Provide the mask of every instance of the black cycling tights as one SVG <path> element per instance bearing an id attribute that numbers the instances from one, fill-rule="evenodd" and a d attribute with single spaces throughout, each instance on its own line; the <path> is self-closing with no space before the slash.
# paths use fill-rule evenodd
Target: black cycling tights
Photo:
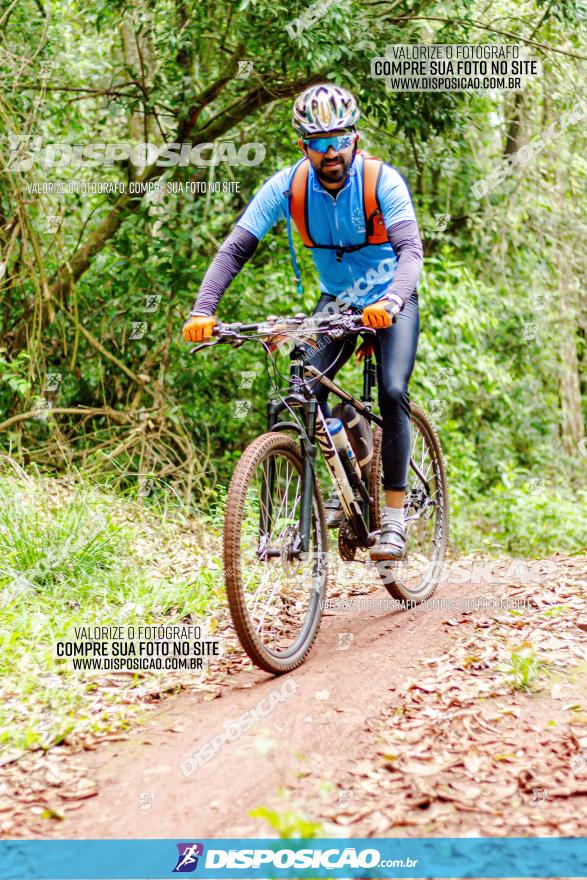
<path id="1" fill-rule="evenodd" d="M 408 488 L 408 474 L 411 445 L 410 407 L 408 385 L 414 366 L 419 334 L 419 316 L 418 293 L 414 292 L 397 317 L 395 322 L 390 328 L 378 330 L 372 338 L 377 366 L 378 400 L 383 423 L 382 454 L 383 476 L 383 488 L 387 490 L 403 490 Z M 331 379 L 353 354 L 358 336 L 353 336 L 329 341 L 319 352 L 306 347 L 305 359 Z M 327 400 L 329 392 L 324 386 L 317 384 L 316 395 L 325 418 L 332 416 Z M 313 314 L 324 311 L 328 315 L 328 306 L 337 302 L 334 296 L 323 293 Z M 318 335 L 319 340 L 326 338 Z"/>

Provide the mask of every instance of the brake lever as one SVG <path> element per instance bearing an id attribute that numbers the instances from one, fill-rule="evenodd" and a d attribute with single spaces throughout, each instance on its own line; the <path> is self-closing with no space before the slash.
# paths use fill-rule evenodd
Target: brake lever
<path id="1" fill-rule="evenodd" d="M 205 348 L 210 347 L 216 345 L 216 341 L 211 341 L 213 342 L 208 342 L 202 343 L 196 346 L 190 350 L 190 354 L 193 354 Z"/>
<path id="2" fill-rule="evenodd" d="M 334 338 L 339 338 L 355 331 L 359 332 L 363 332 L 363 331 L 375 334 L 376 331 L 372 328 L 368 327 L 356 322 L 358 321 L 350 316 L 340 323 L 338 327 L 335 326 L 332 330 L 326 331 Z"/>

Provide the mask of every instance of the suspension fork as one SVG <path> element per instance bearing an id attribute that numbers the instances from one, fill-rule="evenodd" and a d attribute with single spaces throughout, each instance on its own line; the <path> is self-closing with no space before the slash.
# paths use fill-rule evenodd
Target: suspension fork
<path id="1" fill-rule="evenodd" d="M 275 480 L 275 463 L 273 457 L 264 462 L 261 489 L 261 499 L 259 531 L 259 552 L 262 554 L 272 528 L 273 499 Z M 284 405 L 275 400 L 269 400 L 267 407 L 267 431 L 273 430 L 278 418 L 279 413 Z"/>
<path id="2" fill-rule="evenodd" d="M 363 392 L 361 400 L 364 404 L 370 408 L 372 401 L 372 390 L 376 383 L 376 368 L 371 354 L 365 355 L 363 370 Z"/>
<path id="3" fill-rule="evenodd" d="M 302 408 L 304 412 L 305 430 L 300 439 L 302 451 L 302 463 L 300 509 L 298 525 L 298 540 L 294 551 L 301 553 L 308 553 L 310 546 L 313 497 L 317 448 L 315 441 L 316 415 L 318 408 L 318 401 L 313 398 L 308 399 L 299 394 L 297 390 L 303 378 L 303 359 L 298 347 L 292 353 L 290 376 L 290 393 L 287 400 L 289 404 Z M 275 485 L 275 465 L 272 458 L 264 466 L 261 494 L 262 501 L 260 515 L 260 540 L 271 532 L 273 505 L 273 497 Z M 286 406 L 282 401 L 270 400 L 267 409 L 268 416 L 267 431 L 281 430 L 286 426 L 299 429 L 295 422 L 283 422 L 277 418 Z"/>
<path id="4" fill-rule="evenodd" d="M 313 398 L 304 402 L 306 436 L 301 438 L 302 454 L 302 484 L 299 525 L 300 549 L 302 553 L 308 553 L 310 546 L 313 497 L 314 493 L 315 473 L 315 467 L 317 447 L 314 441 L 315 435 L 318 401 Z"/>
<path id="5" fill-rule="evenodd" d="M 300 512 L 298 529 L 299 539 L 299 551 L 303 554 L 308 554 L 310 546 L 313 497 L 314 493 L 315 471 L 315 465 L 317 448 L 315 441 L 316 419 L 319 404 L 315 398 L 303 398 L 295 394 L 303 382 L 304 374 L 304 349 L 300 346 L 296 346 L 292 352 L 290 375 L 290 388 L 294 391 L 290 398 L 295 398 L 304 410 L 305 428 L 305 435 L 301 436 L 302 459 L 302 482 L 300 505 Z"/>
<path id="6" fill-rule="evenodd" d="M 304 399 L 297 395 L 290 395 L 289 402 L 298 404 L 304 410 L 305 424 L 305 433 L 300 438 L 302 453 L 302 462 L 300 508 L 300 512 L 298 524 L 298 541 L 294 549 L 300 553 L 308 553 L 310 546 L 313 498 L 315 478 L 315 467 L 317 448 L 315 441 L 316 418 L 318 407 L 318 401 L 314 399 Z M 261 509 L 266 511 L 265 517 L 261 519 L 261 529 L 265 528 L 267 534 L 271 531 L 272 499 L 274 489 L 275 473 L 275 466 L 272 458 L 266 465 L 268 471 L 263 473 L 262 496 L 267 498 L 266 502 Z M 273 430 L 277 423 L 277 413 L 283 409 L 283 405 L 274 403 L 275 409 L 270 408 L 269 423 L 269 430 Z M 293 423 L 287 423 L 291 427 L 298 427 Z"/>

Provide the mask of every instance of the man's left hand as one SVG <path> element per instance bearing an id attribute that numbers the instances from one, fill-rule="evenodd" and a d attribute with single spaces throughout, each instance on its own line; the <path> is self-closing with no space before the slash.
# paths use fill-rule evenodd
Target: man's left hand
<path id="1" fill-rule="evenodd" d="M 362 313 L 362 321 L 363 325 L 375 329 L 384 329 L 390 327 L 394 316 L 399 310 L 393 301 L 386 299 L 374 303 L 365 307 Z"/>

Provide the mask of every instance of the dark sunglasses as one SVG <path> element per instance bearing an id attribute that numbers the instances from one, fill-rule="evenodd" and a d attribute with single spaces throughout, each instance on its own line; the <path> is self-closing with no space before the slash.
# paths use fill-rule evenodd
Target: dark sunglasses
<path id="1" fill-rule="evenodd" d="M 327 153 L 331 146 L 337 152 L 348 149 L 352 144 L 354 139 L 354 135 L 341 135 L 339 136 L 323 137 L 312 139 L 303 139 L 303 143 L 312 149 L 322 153 Z"/>

